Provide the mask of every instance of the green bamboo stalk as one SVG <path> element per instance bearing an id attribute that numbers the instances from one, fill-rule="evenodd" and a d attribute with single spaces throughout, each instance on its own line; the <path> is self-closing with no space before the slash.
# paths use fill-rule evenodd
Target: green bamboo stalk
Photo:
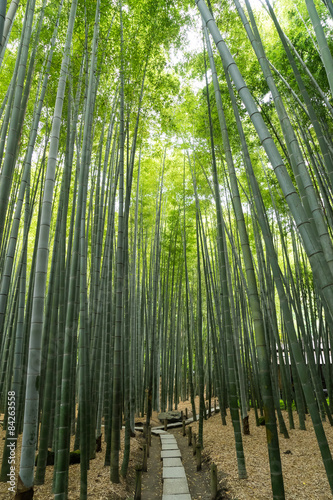
<path id="1" fill-rule="evenodd" d="M 269 259 L 278 293 L 284 319 L 285 326 L 287 330 L 292 353 L 303 390 L 309 409 L 320 448 L 323 460 L 330 484 L 332 476 L 332 460 L 331 455 L 318 410 L 318 407 L 315 401 L 312 386 L 310 382 L 310 375 L 307 367 L 305 363 L 304 357 L 298 341 L 291 310 L 289 306 L 288 293 L 288 289 L 284 289 L 284 282 L 273 243 L 271 232 L 263 208 L 264 207 L 258 184 L 253 171 L 248 150 L 246 144 L 240 119 L 237 110 L 235 98 L 233 98 L 233 105 L 237 122 L 238 130 L 241 138 L 243 153 L 250 180 L 252 190 L 254 195 L 254 199 L 259 217 L 258 217 L 263 234 Z M 292 306 L 294 307 L 293 301 L 291 301 Z M 285 255 L 289 255 L 286 250 Z"/>
<path id="2" fill-rule="evenodd" d="M 328 314 L 332 314 L 330 306 L 333 302 L 330 297 L 332 293 L 333 280 L 331 273 L 327 274 L 327 265 L 324 264 L 323 254 L 314 237 L 311 227 L 300 202 L 299 197 L 285 171 L 285 167 L 282 159 L 273 141 L 249 91 L 230 52 L 222 38 L 218 29 L 203 0 L 198 0 L 197 4 L 212 34 L 221 56 L 239 92 L 239 94 L 245 105 L 262 143 L 274 169 L 289 207 L 293 215 L 302 238 L 303 244 L 310 261 L 314 276 L 317 282 L 320 292 L 325 299 L 325 307 Z"/>
<path id="3" fill-rule="evenodd" d="M 325 35 L 322 25 L 313 0 L 305 0 L 306 5 L 316 36 L 319 48 L 321 58 L 323 62 L 326 72 L 331 92 L 333 95 L 333 60 Z"/>
<path id="4" fill-rule="evenodd" d="M 37 255 L 37 263 L 35 289 L 33 303 L 28 371 L 27 376 L 27 396 L 25 408 L 26 418 L 24 424 L 20 470 L 20 478 L 24 487 L 32 489 L 33 483 L 34 455 L 37 437 L 39 386 L 38 381 L 40 368 L 41 340 L 47 265 L 48 259 L 48 240 L 51 216 L 51 207 L 54 185 L 54 178 L 59 139 L 62 107 L 68 63 L 68 54 L 73 31 L 76 7 L 76 0 L 72 4 L 66 47 L 59 83 L 51 136 L 51 145 L 50 154 L 47 166 L 42 214 Z"/>
<path id="5" fill-rule="evenodd" d="M 28 57 L 30 38 L 31 38 L 32 24 L 35 6 L 35 0 L 30 0 L 27 6 L 27 16 L 23 28 L 21 41 L 22 47 L 18 72 L 13 103 L 13 108 L 11 113 L 10 126 L 7 141 L 6 153 L 1 173 L 0 186 L 0 242 L 2 239 L 10 192 L 17 153 L 17 149 L 21 130 L 19 129 L 22 99 L 24 82 Z"/>
<path id="6" fill-rule="evenodd" d="M 113 369 L 113 388 L 112 419 L 111 452 L 110 478 L 112 482 L 119 483 L 119 461 L 120 439 L 121 405 L 121 359 L 122 355 L 121 350 L 121 341 L 123 318 L 123 289 L 124 283 L 123 268 L 124 264 L 123 257 L 124 235 L 124 160 L 124 73 L 123 38 L 122 11 L 122 1 L 120 0 L 120 24 L 121 46 L 121 64 L 120 79 L 121 83 L 120 98 L 120 117 L 119 140 L 119 150 L 120 154 L 119 161 L 119 198 L 118 221 L 117 255 L 116 260 L 116 322 Z"/>

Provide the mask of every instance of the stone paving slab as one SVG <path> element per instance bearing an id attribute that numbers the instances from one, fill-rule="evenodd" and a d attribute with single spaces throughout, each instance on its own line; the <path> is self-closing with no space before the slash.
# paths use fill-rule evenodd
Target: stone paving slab
<path id="1" fill-rule="evenodd" d="M 167 433 L 168 432 L 163 430 L 159 428 L 155 429 L 157 428 L 151 430 L 152 434 L 156 435 L 160 435 L 161 436 L 167 434 Z"/>
<path id="2" fill-rule="evenodd" d="M 189 494 L 182 494 L 164 495 L 163 493 L 162 500 L 191 500 L 191 495 Z"/>
<path id="3" fill-rule="evenodd" d="M 175 450 L 167 450 L 161 451 L 161 458 L 174 458 L 181 457 L 181 453 L 179 449 Z"/>
<path id="4" fill-rule="evenodd" d="M 176 422 L 168 424 L 168 428 L 173 428 L 182 427 L 182 422 Z"/>
<path id="5" fill-rule="evenodd" d="M 177 450 L 178 448 L 178 446 L 176 442 L 174 443 L 166 443 L 162 442 L 162 451 L 167 450 Z"/>
<path id="6" fill-rule="evenodd" d="M 172 434 L 160 435 L 161 447 L 162 445 L 161 458 L 163 461 L 162 473 L 163 483 L 163 493 L 162 500 L 191 500 L 188 484 L 184 467 L 181 461 L 181 453 L 178 447 L 176 438 Z M 171 424 L 170 426 L 175 426 Z"/>
<path id="7" fill-rule="evenodd" d="M 182 466 L 182 462 L 180 457 L 179 459 L 178 457 L 176 458 L 164 458 L 163 461 L 163 467 L 177 467 Z"/>
<path id="8" fill-rule="evenodd" d="M 165 431 L 163 426 L 152 429 L 152 433 L 156 435 L 160 435 L 161 445 L 162 445 L 161 458 L 163 461 L 162 473 L 163 483 L 163 493 L 162 500 L 191 500 L 188 484 L 185 471 L 181 461 L 181 453 L 178 447 L 176 438 Z M 175 422 L 177 423 L 168 424 L 168 428 L 182 427 L 182 422 Z M 185 421 L 186 424 L 193 422 L 193 418 L 190 418 Z"/>
<path id="9" fill-rule="evenodd" d="M 189 495 L 189 490 L 187 481 L 186 476 L 185 478 L 169 479 L 165 479 L 163 483 L 163 494 L 166 495 L 178 495 L 184 493 L 188 493 Z"/>
<path id="10" fill-rule="evenodd" d="M 162 475 L 164 481 L 164 479 L 168 479 L 175 478 L 173 479 L 180 478 L 186 478 L 185 470 L 183 466 L 182 465 L 177 467 L 166 467 L 163 461 L 163 473 Z"/>

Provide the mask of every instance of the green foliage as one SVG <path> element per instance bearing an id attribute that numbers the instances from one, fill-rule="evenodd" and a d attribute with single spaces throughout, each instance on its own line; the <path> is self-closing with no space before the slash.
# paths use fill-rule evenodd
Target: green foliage
<path id="1" fill-rule="evenodd" d="M 287 410 L 287 408 L 283 400 L 280 400 L 280 409 L 283 410 Z M 291 407 L 292 411 L 297 411 L 297 409 L 294 401 L 292 401 L 292 405 Z"/>

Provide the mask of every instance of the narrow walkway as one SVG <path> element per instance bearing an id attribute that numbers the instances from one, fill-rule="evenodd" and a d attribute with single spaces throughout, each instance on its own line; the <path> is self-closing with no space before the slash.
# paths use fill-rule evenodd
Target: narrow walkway
<path id="1" fill-rule="evenodd" d="M 159 431 L 162 446 L 161 457 L 163 461 L 162 475 L 163 485 L 163 493 L 162 500 L 191 500 L 191 497 L 186 476 L 184 467 L 181 460 L 181 454 L 175 437 L 169 434 L 165 431 Z"/>
<path id="2" fill-rule="evenodd" d="M 160 439 L 152 435 L 151 444 L 149 451 L 149 457 L 147 463 L 147 472 L 142 473 L 141 498 L 143 500 L 161 500 L 162 496 L 162 471 L 161 452 L 161 448 Z"/>

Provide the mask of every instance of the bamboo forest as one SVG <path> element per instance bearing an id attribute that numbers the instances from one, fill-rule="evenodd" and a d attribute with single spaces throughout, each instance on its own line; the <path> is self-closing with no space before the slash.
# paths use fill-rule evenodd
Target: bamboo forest
<path id="1" fill-rule="evenodd" d="M 333 1 L 325 0 L 0 0 L 0 499 L 95 500 L 333 499 Z"/>

